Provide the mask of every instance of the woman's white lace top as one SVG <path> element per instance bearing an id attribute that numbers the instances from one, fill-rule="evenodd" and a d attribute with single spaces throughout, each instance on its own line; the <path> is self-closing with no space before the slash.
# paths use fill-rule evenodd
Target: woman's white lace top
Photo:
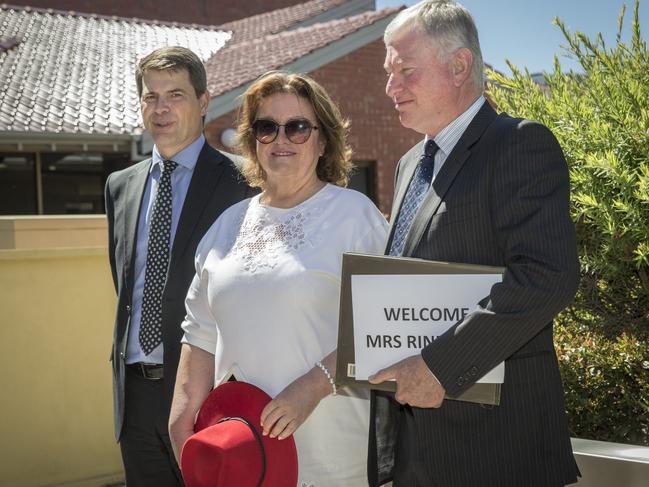
<path id="1" fill-rule="evenodd" d="M 273 397 L 291 382 L 308 371 L 337 346 L 341 263 L 343 251 L 383 254 L 387 234 L 387 223 L 373 203 L 360 192 L 327 185 L 309 199 L 293 208 L 283 209 L 261 205 L 258 196 L 241 202 L 226 210 L 208 231 L 199 245 L 196 256 L 196 274 L 186 299 L 187 317 L 182 326 L 185 332 L 183 342 L 197 346 L 215 355 L 215 383 L 219 384 L 232 376 L 257 385 Z M 356 478 L 363 486 L 367 446 L 368 406 L 366 399 L 342 396 L 326 397 L 295 434 L 300 464 L 300 480 L 314 483 L 314 487 L 329 485 L 356 485 Z"/>

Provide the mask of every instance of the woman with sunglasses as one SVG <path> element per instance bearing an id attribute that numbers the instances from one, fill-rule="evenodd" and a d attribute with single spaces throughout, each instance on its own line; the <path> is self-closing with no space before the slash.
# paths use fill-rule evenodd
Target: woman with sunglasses
<path id="1" fill-rule="evenodd" d="M 369 424 L 369 397 L 361 392 L 336 389 L 334 384 L 342 252 L 383 253 L 387 232 L 387 222 L 371 201 L 362 194 L 345 188 L 352 166 L 350 149 L 346 141 L 348 124 L 324 89 L 309 77 L 270 71 L 245 91 L 239 117 L 239 144 L 246 161 L 242 172 L 251 186 L 261 188 L 261 194 L 233 206 L 221 215 L 200 243 L 196 257 L 197 274 L 187 296 L 187 317 L 183 325 L 185 333 L 169 428 L 176 451 L 192 432 L 194 415 L 211 388 L 233 377 L 256 385 L 273 397 L 259 419 L 265 435 L 281 440 L 293 434 L 298 452 L 299 486 L 366 486 L 367 437 Z"/>

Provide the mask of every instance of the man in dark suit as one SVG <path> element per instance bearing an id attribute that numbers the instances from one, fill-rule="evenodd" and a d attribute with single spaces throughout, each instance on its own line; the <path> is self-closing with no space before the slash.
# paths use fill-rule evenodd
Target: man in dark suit
<path id="1" fill-rule="evenodd" d="M 120 444 L 128 487 L 149 486 L 155 487 L 182 486 L 182 480 L 169 442 L 168 429 L 169 412 L 180 352 L 182 331 L 180 325 L 185 315 L 184 299 L 195 272 L 193 262 L 196 247 L 203 235 L 223 210 L 247 196 L 249 191 L 231 160 L 207 144 L 202 133 L 203 121 L 209 102 L 204 65 L 194 53 L 185 48 L 172 47 L 155 50 L 138 63 L 136 78 L 144 125 L 155 142 L 151 158 L 109 176 L 105 192 L 109 234 L 109 257 L 118 299 L 112 356 L 115 433 Z"/>
<path id="2" fill-rule="evenodd" d="M 398 384 L 395 396 L 373 393 L 368 469 L 372 485 L 381 485 L 393 477 L 395 487 L 558 487 L 577 481 L 578 470 L 571 451 L 561 381 L 552 340 L 552 320 L 574 296 L 578 280 L 578 265 L 573 225 L 569 215 L 569 179 L 567 166 L 558 143 L 549 130 L 538 123 L 497 114 L 483 97 L 483 65 L 476 27 L 468 11 L 450 0 L 424 1 L 399 13 L 385 32 L 387 84 L 386 92 L 393 100 L 402 125 L 426 136 L 401 159 L 397 168 L 392 224 L 387 250 L 391 255 L 505 267 L 504 277 L 477 306 L 475 310 L 419 353 L 378 372 L 369 381 L 377 383 L 392 379 Z M 467 402 L 444 400 L 445 394 L 459 395 L 503 360 L 506 366 L 500 405 L 492 407 Z"/>

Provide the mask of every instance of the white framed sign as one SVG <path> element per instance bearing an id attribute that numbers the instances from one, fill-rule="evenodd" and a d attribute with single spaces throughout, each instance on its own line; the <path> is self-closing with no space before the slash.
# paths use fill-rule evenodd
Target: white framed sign
<path id="1" fill-rule="evenodd" d="M 340 387 L 362 387 L 394 392 L 397 388 L 394 380 L 372 385 L 366 380 L 369 375 L 404 358 L 414 355 L 473 310 L 479 301 L 490 294 L 491 287 L 502 279 L 505 268 L 473 264 L 433 261 L 411 258 L 344 253 L 342 266 L 339 326 L 336 369 L 336 384 Z M 499 406 L 501 386 L 504 379 L 504 366 L 501 364 L 457 396 L 445 395 L 449 399 Z"/>
<path id="2" fill-rule="evenodd" d="M 468 315 L 480 300 L 489 294 L 491 287 L 502 280 L 501 274 L 459 274 L 381 275 L 351 275 L 351 287 L 354 330 L 355 380 L 364 380 L 381 369 L 410 356 L 414 355 Z M 504 363 L 501 363 L 477 382 L 482 383 L 502 383 L 504 379 Z"/>

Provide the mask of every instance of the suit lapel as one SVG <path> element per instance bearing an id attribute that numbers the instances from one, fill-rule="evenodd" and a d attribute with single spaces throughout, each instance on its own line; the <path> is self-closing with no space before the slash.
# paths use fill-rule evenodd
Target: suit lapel
<path id="1" fill-rule="evenodd" d="M 170 261 L 170 266 L 174 265 L 177 260 L 183 253 L 202 214 L 205 207 L 215 193 L 217 184 L 224 169 L 223 160 L 218 152 L 213 152 L 207 143 L 205 143 L 198 158 L 182 209 L 174 239 Z"/>
<path id="2" fill-rule="evenodd" d="M 125 259 L 125 282 L 130 290 L 133 286 L 134 268 L 135 262 L 134 258 L 137 239 L 137 230 L 141 206 L 149 171 L 150 164 L 150 160 L 148 160 L 128 178 L 126 188 L 126 193 L 124 215 L 124 242 L 125 247 L 124 251 Z"/>
<path id="3" fill-rule="evenodd" d="M 471 156 L 471 148 L 479 139 L 496 117 L 496 113 L 487 101 L 485 102 L 465 131 L 447 158 L 435 179 L 429 192 L 425 198 L 414 219 L 410 230 L 405 240 L 403 255 L 408 256 L 413 255 L 430 222 L 431 218 L 437 211 L 445 195 L 453 183 L 464 163 Z"/>

